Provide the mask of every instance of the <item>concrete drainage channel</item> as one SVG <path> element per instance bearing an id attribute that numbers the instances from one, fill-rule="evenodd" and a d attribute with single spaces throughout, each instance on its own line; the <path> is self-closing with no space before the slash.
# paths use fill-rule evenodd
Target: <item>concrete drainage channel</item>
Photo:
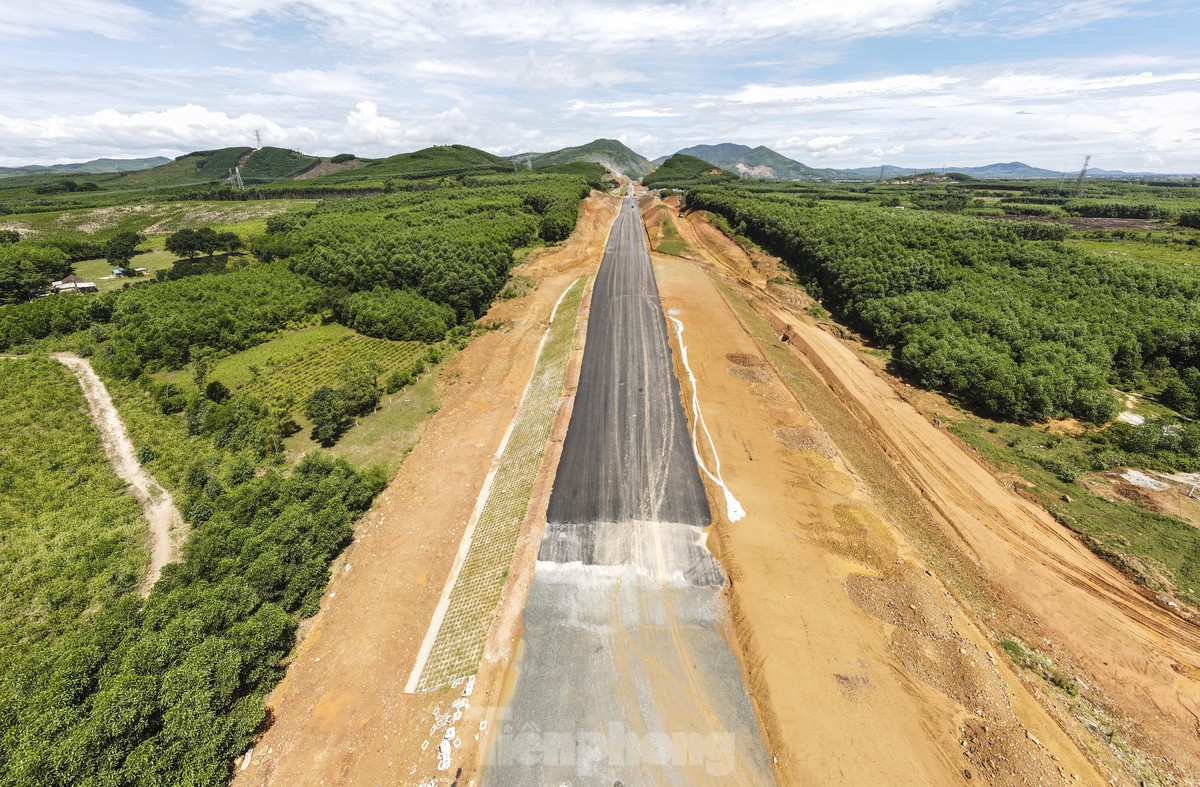
<path id="1" fill-rule="evenodd" d="M 666 326 L 635 201 L 626 199 L 612 232 L 594 288 L 579 388 L 553 489 L 535 576 L 524 612 L 525 634 L 508 705 L 501 709 L 482 773 L 485 785 L 770 783 L 771 769 L 736 658 L 719 630 L 727 615 L 721 596 L 724 574 L 704 543 L 703 530 L 710 518 L 667 341 Z"/>

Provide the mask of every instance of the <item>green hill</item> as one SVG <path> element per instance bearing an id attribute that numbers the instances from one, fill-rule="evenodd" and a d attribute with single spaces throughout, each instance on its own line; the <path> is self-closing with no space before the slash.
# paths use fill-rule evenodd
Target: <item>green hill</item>
<path id="1" fill-rule="evenodd" d="M 242 157 L 253 149 L 248 147 L 233 147 L 207 151 L 198 151 L 181 156 L 170 162 L 154 168 L 126 175 L 122 180 L 124 185 L 151 187 L 184 185 L 213 182 L 223 180 Z"/>
<path id="2" fill-rule="evenodd" d="M 264 147 L 251 153 L 242 164 L 241 171 L 243 180 L 247 182 L 262 182 L 293 178 L 309 170 L 321 162 L 320 158 L 303 154 L 296 151 L 274 147 Z"/>
<path id="3" fill-rule="evenodd" d="M 463 145 L 436 146 L 371 161 L 366 165 L 350 170 L 323 175 L 313 180 L 329 182 L 339 182 L 393 178 L 424 178 L 463 174 L 474 172 L 511 172 L 515 166 L 510 160 L 475 148 Z"/>
<path id="4" fill-rule="evenodd" d="M 650 188 L 665 188 L 669 187 L 682 188 L 705 184 L 710 184 L 738 179 L 738 175 L 715 166 L 711 163 L 691 155 L 678 153 L 669 157 L 653 172 L 643 178 L 644 185 Z"/>
<path id="5" fill-rule="evenodd" d="M 683 149 L 679 153 L 694 156 L 726 170 L 748 177 L 777 180 L 806 180 L 827 179 L 833 176 L 830 170 L 816 169 L 782 155 L 764 146 L 751 147 L 732 143 L 724 143 L 716 145 L 699 145 Z"/>
<path id="6" fill-rule="evenodd" d="M 654 168 L 647 159 L 629 148 L 619 141 L 608 139 L 598 139 L 584 145 L 546 153 L 525 153 L 510 157 L 520 165 L 531 165 L 533 169 L 576 162 L 585 162 L 598 163 L 618 173 L 634 179 L 642 177 L 650 172 Z"/>
<path id="7" fill-rule="evenodd" d="M 130 159 L 120 159 L 102 158 L 84 162 L 48 165 L 27 165 L 19 167 L 0 167 L 0 178 L 40 174 L 108 174 L 143 170 L 169 163 L 170 159 L 159 156 L 150 158 Z"/>

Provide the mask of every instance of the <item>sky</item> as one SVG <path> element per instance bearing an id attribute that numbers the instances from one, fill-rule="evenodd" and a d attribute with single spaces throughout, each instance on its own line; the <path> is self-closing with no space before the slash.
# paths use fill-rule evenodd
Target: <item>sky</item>
<path id="1" fill-rule="evenodd" d="M 257 128 L 264 143 L 320 155 L 380 156 L 457 142 L 504 155 L 552 150 L 602 137 L 618 139 L 651 159 L 696 144 L 765 145 L 811 166 L 973 166 L 1014 160 L 1058 171 L 1078 170 L 1089 153 L 1093 168 L 1200 174 L 1200 0 L 997 0 L 673 0 L 0 0 L 0 165 L 78 161 L 101 157 L 177 156 L 193 150 L 253 144 Z"/>

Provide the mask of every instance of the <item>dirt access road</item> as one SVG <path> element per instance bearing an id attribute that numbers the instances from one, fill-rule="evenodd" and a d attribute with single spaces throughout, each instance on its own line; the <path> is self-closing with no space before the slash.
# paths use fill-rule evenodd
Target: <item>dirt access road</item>
<path id="1" fill-rule="evenodd" d="M 855 565 L 871 567 L 884 555 L 870 532 L 888 533 L 893 541 L 921 547 L 908 560 L 919 559 L 944 578 L 965 623 L 979 626 L 991 642 L 974 640 L 1017 698 L 1004 655 L 992 643 L 1014 634 L 1048 655 L 1056 666 L 1077 681 L 1082 697 L 1071 699 L 1035 679 L 1031 685 L 1071 736 L 1113 778 L 1192 784 L 1200 768 L 1200 628 L 1164 607 L 1089 550 L 1041 509 L 1003 484 L 992 469 L 898 393 L 899 385 L 873 370 L 852 348 L 814 324 L 788 289 L 767 286 L 775 262 L 757 254 L 754 260 L 697 215 L 682 219 L 647 202 L 649 224 L 672 220 L 694 253 L 689 276 L 701 269 L 717 285 L 745 331 L 754 335 L 765 369 L 728 362 L 730 375 L 753 378 L 777 376 L 802 395 L 806 418 L 777 425 L 776 441 L 792 445 L 813 462 L 812 452 L 842 462 L 862 492 L 871 490 L 886 529 L 852 509 L 834 509 L 818 528 L 789 536 L 825 544 L 825 550 Z M 897 626 L 923 607 L 855 577 L 855 568 L 843 584 L 857 604 Z M 719 525 L 720 541 L 734 549 L 721 557 L 734 578 L 757 579 L 761 573 L 736 542 L 746 533 Z M 945 652 L 940 671 L 909 663 L 908 669 L 934 686 L 964 672 L 957 660 L 973 650 Z M 928 640 L 901 636 L 903 625 L 887 648 L 895 659 L 910 660 L 914 653 L 932 653 Z M 760 644 L 758 674 L 769 683 L 771 652 L 761 633 L 772 629 L 764 615 L 748 637 Z M 970 725 L 960 725 L 963 751 L 973 752 L 979 736 Z M 752 489 L 761 485 L 772 462 L 754 462 L 755 476 L 746 480 Z M 742 418 L 733 410 L 723 429 L 737 429 Z M 744 457 L 762 455 L 742 436 Z M 672 305 L 672 288 L 660 279 L 666 305 Z M 1002 749 L 1014 745 L 1010 734 L 993 742 Z M 762 409 L 783 416 L 778 404 L 767 401 Z M 886 565 L 873 567 L 887 584 Z M 776 594 L 766 587 L 765 604 Z M 699 300 L 689 289 L 687 303 Z"/>
<path id="2" fill-rule="evenodd" d="M 134 447 L 106 388 L 87 360 L 73 354 L 59 353 L 50 356 L 71 370 L 77 376 L 89 406 L 91 417 L 101 435 L 104 449 L 117 475 L 124 481 L 138 502 L 149 527 L 151 543 L 151 558 L 147 573 L 139 591 L 142 597 L 147 596 L 159 577 L 164 566 L 178 558 L 179 549 L 186 532 L 186 528 L 169 492 L 144 470 L 137 459 Z"/>

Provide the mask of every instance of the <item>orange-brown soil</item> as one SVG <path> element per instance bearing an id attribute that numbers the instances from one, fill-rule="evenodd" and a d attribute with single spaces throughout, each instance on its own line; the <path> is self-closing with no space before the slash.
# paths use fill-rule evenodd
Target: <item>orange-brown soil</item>
<path id="1" fill-rule="evenodd" d="M 783 383 L 704 272 L 691 263 L 659 257 L 655 268 L 665 308 L 685 325 L 684 338 L 705 418 L 714 439 L 726 482 L 748 514 L 737 523 L 719 516 L 711 542 L 731 577 L 730 603 L 752 690 L 782 784 L 958 784 L 965 773 L 998 784 L 1067 783 L 1073 774 L 1094 785 L 1103 782 L 1084 757 L 1028 693 L 904 536 L 886 522 L 886 511 L 868 495 L 827 436 Z M 714 511 L 725 513 L 721 494 L 712 498 Z"/>
<path id="2" fill-rule="evenodd" d="M 838 763 L 905 765 L 947 775 L 949 744 L 995 783 L 1014 783 L 1063 770 L 1096 780 L 1078 747 L 1089 750 L 1095 766 L 1110 779 L 1192 783 L 1200 769 L 1200 627 L 1165 606 L 1097 556 L 944 429 L 858 352 L 803 314 L 804 297 L 783 298 L 760 263 L 693 213 L 681 220 L 667 213 L 705 264 L 659 259 L 660 283 L 667 305 L 694 314 L 684 338 L 694 359 L 708 358 L 704 373 L 697 369 L 702 407 L 713 406 L 727 482 L 751 514 L 742 522 L 718 524 L 716 540 L 734 578 L 733 598 L 754 689 L 780 759 L 780 776 L 803 781 L 826 777 Z M 1008 656 L 992 643 L 1013 635 L 1051 657 L 1056 668 L 1073 677 L 1081 696 L 1073 699 L 1025 673 L 1028 691 L 1012 678 Z M 729 353 L 752 355 L 758 349 L 803 401 L 799 402 L 774 382 L 752 382 L 729 372 Z M 864 678 L 881 699 L 878 712 L 854 714 L 854 705 L 834 703 L 833 685 L 862 701 Z M 718 314 L 721 303 L 742 304 L 736 322 L 760 335 L 751 345 Z M 848 462 L 823 456 L 822 427 Z M 840 748 L 858 730 L 871 731 L 862 747 Z M 907 743 L 874 758 L 887 739 Z M 757 408 L 730 387 L 749 387 Z M 1057 725 L 1029 698 L 1038 693 Z M 865 665 L 853 670 L 856 650 L 866 652 Z M 725 298 L 712 300 L 710 281 Z M 859 722 L 840 728 L 843 717 Z"/>
<path id="3" fill-rule="evenodd" d="M 459 724 L 463 746 L 454 753 L 454 771 L 436 772 L 437 739 L 430 736 L 435 711 L 447 712 L 462 688 L 414 695 L 403 691 L 497 446 L 514 415 L 552 309 L 559 296 L 578 276 L 594 272 L 618 204 L 614 198 L 595 192 L 583 205 L 578 229 L 565 244 L 535 254 L 515 272 L 538 283 L 529 295 L 495 304 L 484 320 L 503 326 L 476 338 L 443 372 L 443 404 L 395 478 L 357 529 L 354 541 L 338 561 L 317 616 L 308 621 L 285 678 L 267 700 L 275 721 L 256 743 L 248 768 L 235 770 L 236 784 L 413 784 L 431 777 L 453 778 L 460 763 L 474 762 L 480 719 L 495 705 L 516 615 L 522 603 L 521 570 L 512 571 L 495 637 L 501 648 L 490 648 L 471 700 L 471 709 Z M 537 540 L 527 533 L 518 548 L 517 562 L 532 565 Z M 558 458 L 553 445 L 544 462 Z"/>

